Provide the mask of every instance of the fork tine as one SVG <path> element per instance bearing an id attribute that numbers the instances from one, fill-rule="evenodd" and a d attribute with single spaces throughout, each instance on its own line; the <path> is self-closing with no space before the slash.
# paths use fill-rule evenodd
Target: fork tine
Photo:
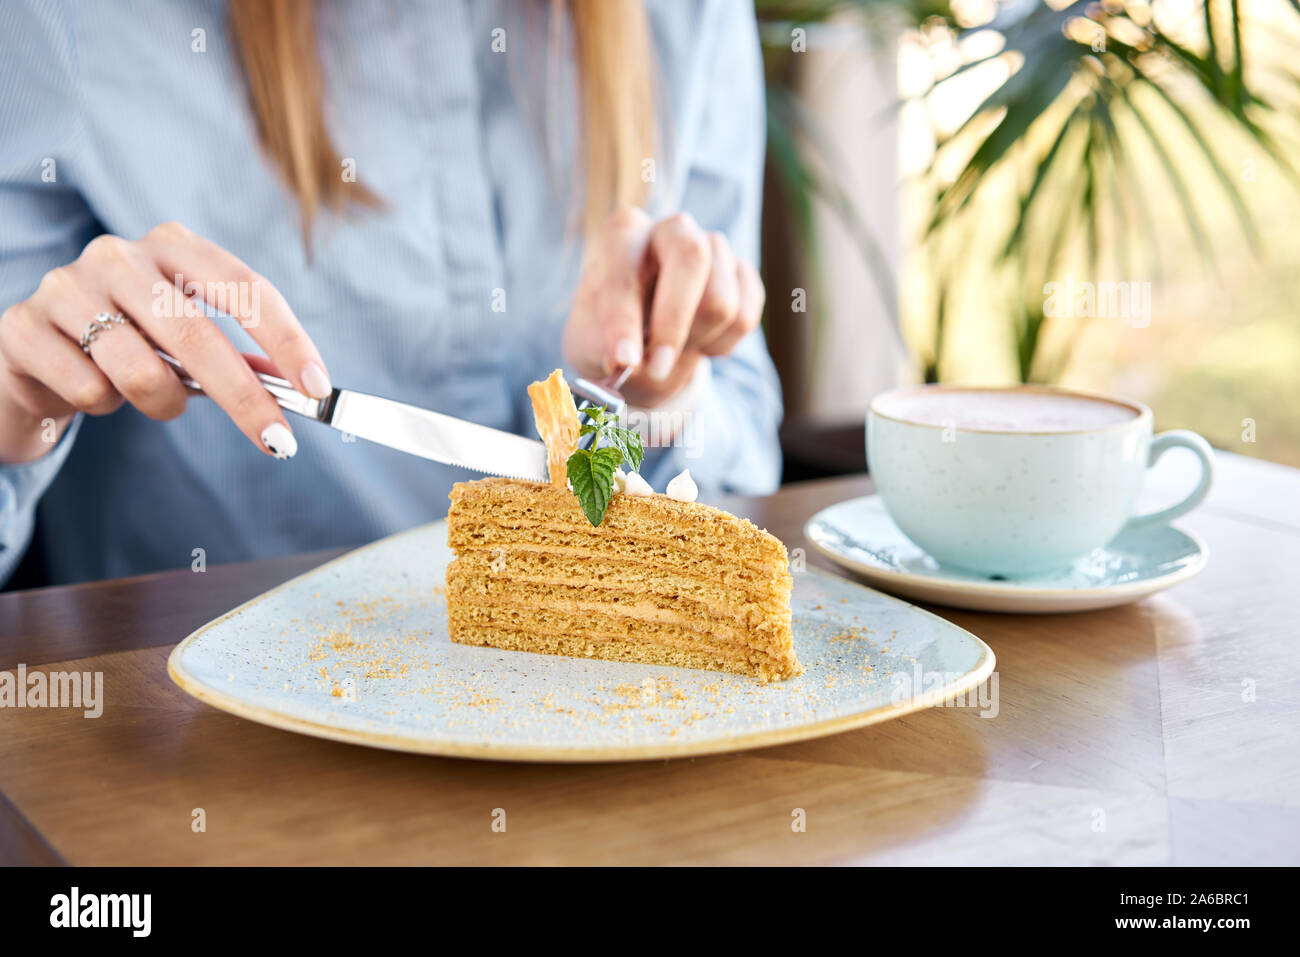
<path id="1" fill-rule="evenodd" d="M 571 384 L 571 390 L 573 394 L 581 399 L 587 405 L 579 404 L 579 412 L 583 411 L 587 408 L 601 406 L 621 416 L 626 408 L 626 402 L 615 386 L 597 384 L 583 378 L 576 378 Z"/>

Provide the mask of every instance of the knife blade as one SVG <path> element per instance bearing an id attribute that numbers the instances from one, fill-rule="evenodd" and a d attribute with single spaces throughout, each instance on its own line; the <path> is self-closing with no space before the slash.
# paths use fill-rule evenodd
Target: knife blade
<path id="1" fill-rule="evenodd" d="M 349 390 L 333 389 L 329 398 L 317 400 L 297 392 L 288 381 L 261 372 L 255 375 L 281 408 L 351 435 L 433 461 L 495 475 L 544 482 L 549 480 L 546 448 L 542 442 L 381 397 Z M 203 388 L 184 369 L 175 358 L 157 349 L 153 350 L 173 369 L 187 390 L 202 396 Z"/>
<path id="2" fill-rule="evenodd" d="M 388 447 L 446 464 L 501 476 L 545 482 L 548 478 L 547 453 L 543 443 L 450 416 L 365 393 L 334 389 L 331 398 L 322 402 L 323 408 L 317 420 L 336 429 Z"/>

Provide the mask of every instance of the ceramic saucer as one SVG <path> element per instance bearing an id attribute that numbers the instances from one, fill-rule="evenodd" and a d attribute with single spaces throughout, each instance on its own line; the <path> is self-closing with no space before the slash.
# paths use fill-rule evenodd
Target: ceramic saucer
<path id="1" fill-rule="evenodd" d="M 1205 566 L 1209 551 L 1198 536 L 1168 525 L 1128 530 L 1060 572 L 1008 580 L 945 568 L 909 540 L 892 521 L 878 495 L 844 501 L 816 513 L 805 526 L 805 535 L 817 550 L 878 588 L 913 599 L 973 610 L 1021 613 L 1044 613 L 1092 610 L 1133 602 L 1191 578 Z"/>

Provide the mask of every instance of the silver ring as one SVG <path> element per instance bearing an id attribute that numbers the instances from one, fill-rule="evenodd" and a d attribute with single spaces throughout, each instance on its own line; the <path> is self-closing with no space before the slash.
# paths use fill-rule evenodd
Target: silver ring
<path id="1" fill-rule="evenodd" d="M 115 314 L 101 313 L 97 314 L 80 338 L 80 346 L 86 354 L 90 355 L 90 347 L 100 333 L 108 330 L 114 325 L 118 325 L 127 323 L 126 319 L 120 312 Z"/>

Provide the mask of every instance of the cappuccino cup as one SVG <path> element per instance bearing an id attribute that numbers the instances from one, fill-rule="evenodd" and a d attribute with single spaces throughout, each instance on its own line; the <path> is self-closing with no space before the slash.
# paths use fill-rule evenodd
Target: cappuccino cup
<path id="1" fill-rule="evenodd" d="M 1129 528 L 1165 524 L 1199 506 L 1210 490 L 1213 471 L 1213 450 L 1201 436 L 1185 430 L 1153 434 L 1153 414 L 1145 405 L 1127 399 L 1044 386 L 1028 385 L 998 388 L 928 385 L 891 390 L 874 398 L 867 419 L 868 467 L 887 511 L 904 534 L 943 565 L 988 576 L 1011 578 L 1061 570 Z M 1146 470 L 1169 448 L 1189 448 L 1199 460 L 1200 479 L 1191 493 L 1177 503 L 1147 514 L 1134 515 Z"/>

